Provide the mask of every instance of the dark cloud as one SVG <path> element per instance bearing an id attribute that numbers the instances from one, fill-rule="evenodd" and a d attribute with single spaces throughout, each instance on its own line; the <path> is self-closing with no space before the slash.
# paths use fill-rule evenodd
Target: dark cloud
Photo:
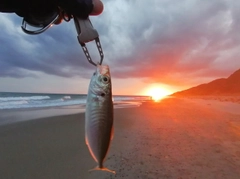
<path id="1" fill-rule="evenodd" d="M 106 0 L 104 13 L 98 17 L 91 17 L 94 26 L 99 32 L 105 56 L 105 63 L 110 64 L 112 73 L 115 78 L 140 78 L 150 82 L 158 82 L 172 84 L 192 84 L 207 78 L 213 78 L 227 75 L 238 68 L 240 64 L 239 58 L 240 52 L 240 2 L 236 1 L 215 0 L 209 1 L 137 1 L 118 0 L 114 1 Z M 0 32 L 0 42 L 3 44 L 0 49 L 1 59 L 0 73 L 1 77 L 5 76 L 12 77 L 18 77 L 35 76 L 32 72 L 36 71 L 68 78 L 78 76 L 84 77 L 88 78 L 94 67 L 88 63 L 77 40 L 77 36 L 73 22 L 65 22 L 48 30 L 43 34 L 35 36 L 31 36 L 23 34 L 20 29 L 21 19 L 14 15 L 1 15 Z M 93 43 L 88 47 L 94 59 L 98 59 L 98 53 L 93 47 Z"/>
<path id="2" fill-rule="evenodd" d="M 11 77 L 18 78 L 30 76 L 35 76 L 28 72 L 37 71 L 43 72 L 47 74 L 55 75 L 64 77 L 83 76 L 87 73 L 83 70 L 90 69 L 87 61 L 77 40 L 77 34 L 75 30 L 73 23 L 69 23 L 71 27 L 68 27 L 66 23 L 61 26 L 57 26 L 53 27 L 47 31 L 43 34 L 33 36 L 24 34 L 20 29 L 20 19 L 15 17 L 14 15 L 5 15 L 5 14 L 1 17 L 4 21 L 4 23 L 0 23 L 1 30 L 0 37 L 1 46 L 0 50 L 1 58 L 1 77 Z"/>
<path id="3" fill-rule="evenodd" d="M 218 77 L 218 75 L 226 75 L 239 67 L 240 63 L 238 59 L 239 53 L 232 53 L 232 49 L 237 48 L 239 51 L 239 27 L 236 26 L 235 20 L 232 15 L 237 12 L 232 9 L 230 1 L 204 1 L 204 3 L 198 2 L 190 4 L 180 1 L 174 5 L 169 3 L 159 16 L 150 12 L 145 14 L 146 19 L 151 16 L 154 20 L 153 24 L 149 26 L 149 21 L 139 29 L 130 24 L 129 29 L 137 34 L 143 33 L 137 39 L 135 35 L 128 35 L 134 46 L 132 52 L 129 56 L 125 57 L 118 56 L 113 65 L 116 66 L 113 71 L 114 75 L 120 78 L 137 77 L 147 78 L 151 81 L 176 84 L 177 83 L 182 84 L 191 82 L 194 83 L 194 79 L 205 78 L 206 73 L 212 77 Z M 228 67 L 217 61 L 224 61 L 227 63 L 234 63 L 234 65 Z M 137 21 L 144 24 L 145 21 Z M 233 55 L 224 55 L 223 53 Z"/>

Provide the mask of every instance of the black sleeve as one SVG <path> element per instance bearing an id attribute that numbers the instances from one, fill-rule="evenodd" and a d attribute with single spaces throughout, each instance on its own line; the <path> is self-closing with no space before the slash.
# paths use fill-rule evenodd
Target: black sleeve
<path id="1" fill-rule="evenodd" d="M 24 14 L 32 13 L 42 14 L 47 13 L 58 7 L 59 7 L 69 14 L 77 16 L 83 18 L 87 18 L 88 16 L 92 11 L 93 7 L 92 0 L 0 0 L 0 12 L 14 12 L 21 16 L 24 16 Z"/>
<path id="2" fill-rule="evenodd" d="M 64 9 L 67 13 L 83 18 L 87 18 L 90 13 L 91 13 L 93 9 L 93 5 L 92 0 L 59 0 L 59 3 L 60 7 Z"/>
<path id="3" fill-rule="evenodd" d="M 58 0 L 0 0 L 0 12 L 12 13 L 16 13 L 18 15 L 23 17 L 27 15 L 25 14 L 30 14 L 30 13 L 42 15 L 50 13 L 58 7 Z"/>

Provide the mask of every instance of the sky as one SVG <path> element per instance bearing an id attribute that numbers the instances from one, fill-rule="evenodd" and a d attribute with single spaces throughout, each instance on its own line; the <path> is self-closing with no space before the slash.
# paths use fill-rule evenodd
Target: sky
<path id="1" fill-rule="evenodd" d="M 146 1 L 134 0 L 102 0 L 105 9 L 101 15 L 90 17 L 94 28 L 98 31 L 104 54 L 103 64 L 110 65 L 113 87 L 113 95 L 146 95 L 148 89 L 158 86 L 171 92 L 182 90 L 219 78 L 226 77 L 240 68 L 240 1 L 230 0 L 150 0 Z M 77 34 L 73 21 L 61 23 L 52 27 L 42 34 L 38 35 L 26 35 L 21 29 L 22 20 L 18 15 L 0 13 L 0 91 L 13 92 L 71 93 L 86 94 L 91 76 L 96 68 L 88 62 L 77 40 Z M 94 42 L 89 42 L 87 46 L 94 60 L 98 62 L 99 58 Z"/>

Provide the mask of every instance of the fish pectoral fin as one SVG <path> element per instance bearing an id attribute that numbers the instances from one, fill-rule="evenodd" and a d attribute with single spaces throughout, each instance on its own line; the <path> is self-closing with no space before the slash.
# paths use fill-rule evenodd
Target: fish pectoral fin
<path id="1" fill-rule="evenodd" d="M 113 170 L 110 170 L 110 169 L 103 167 L 101 168 L 98 166 L 94 168 L 89 170 L 89 172 L 97 170 L 109 172 L 115 174 L 117 173 Z"/>

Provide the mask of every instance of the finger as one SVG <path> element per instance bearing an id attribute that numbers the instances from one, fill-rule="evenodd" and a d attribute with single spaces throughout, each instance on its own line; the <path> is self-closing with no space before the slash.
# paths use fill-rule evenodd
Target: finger
<path id="1" fill-rule="evenodd" d="M 92 15 L 98 15 L 102 13 L 104 8 L 103 3 L 99 0 L 93 0 L 93 9 L 91 13 L 89 14 Z"/>

